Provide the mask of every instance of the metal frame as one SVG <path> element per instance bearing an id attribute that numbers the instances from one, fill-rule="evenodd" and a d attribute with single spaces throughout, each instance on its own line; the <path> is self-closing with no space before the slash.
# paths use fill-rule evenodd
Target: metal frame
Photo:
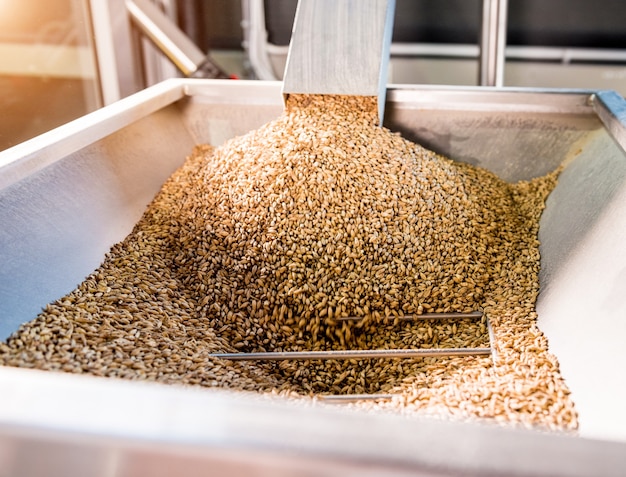
<path id="1" fill-rule="evenodd" d="M 479 74 L 478 84 L 482 86 L 494 86 L 499 87 L 503 86 L 505 53 L 507 25 L 507 12 L 508 0 L 483 0 L 480 51 Z"/>
<path id="2" fill-rule="evenodd" d="M 498 428 L 478 423 L 460 423 L 332 408 L 324 405 L 290 404 L 282 399 L 222 391 L 179 387 L 22 369 L 0 368 L 0 467 L 9 475 L 105 475 L 122 477 L 146 474 L 165 475 L 174 465 L 178 473 L 205 475 L 214 472 L 265 475 L 294 475 L 305 471 L 339 475 L 358 472 L 363 475 L 447 475 L 555 476 L 622 475 L 626 464 L 626 443 L 531 431 Z M 195 96 L 219 104 L 227 93 L 243 106 L 254 104 L 281 107 L 280 83 L 175 79 L 157 85 L 40 136 L 0 153 L 0 190 L 4 190 L 74 153 L 160 110 Z M 389 86 L 387 93 L 388 102 L 409 100 L 415 109 L 453 109 L 463 111 L 496 111 L 596 115 L 622 149 L 626 149 L 626 101 L 612 91 L 565 91 Z"/>
<path id="3" fill-rule="evenodd" d="M 128 20 L 124 0 L 109 0 L 104 2 L 99 0 L 87 0 L 91 11 L 95 48 L 97 59 L 103 102 L 106 106 L 144 88 L 140 62 L 136 60 L 137 50 Z"/>
<path id="4" fill-rule="evenodd" d="M 506 13 L 508 2 L 504 0 L 483 0 L 483 9 L 480 42 L 476 44 L 393 43 L 389 46 L 392 62 L 397 58 L 408 57 L 419 57 L 423 59 L 475 60 L 478 65 L 478 73 L 475 84 L 482 86 L 502 86 L 506 67 L 504 63 L 508 60 L 551 62 L 562 64 L 580 63 L 590 65 L 605 63 L 626 63 L 626 50 L 615 50 L 598 48 L 510 46 L 506 44 Z M 243 17 L 244 48 L 255 71 L 261 80 L 280 80 L 282 76 L 276 69 L 287 55 L 288 46 L 268 44 L 263 0 L 242 0 Z M 609 74 L 619 75 L 619 70 L 615 69 Z"/>
<path id="5" fill-rule="evenodd" d="M 255 102 L 260 97 L 274 97 L 275 102 L 280 101 L 282 83 L 274 82 L 240 80 L 235 83 L 229 80 L 206 80 L 173 78 L 162 82 L 45 133 L 32 139 L 0 152 L 0 189 L 10 185 L 75 151 L 149 114 L 186 97 L 205 93 L 205 85 L 211 85 L 217 96 L 233 88 L 238 91 L 242 102 Z M 387 101 L 410 101 L 422 108 L 468 110 L 510 111 L 513 107 L 518 112 L 547 112 L 585 114 L 596 113 L 622 148 L 626 150 L 626 103 L 620 95 L 613 91 L 583 90 L 548 90 L 536 88 L 507 88 L 497 89 L 477 87 L 390 85 L 387 89 Z"/>

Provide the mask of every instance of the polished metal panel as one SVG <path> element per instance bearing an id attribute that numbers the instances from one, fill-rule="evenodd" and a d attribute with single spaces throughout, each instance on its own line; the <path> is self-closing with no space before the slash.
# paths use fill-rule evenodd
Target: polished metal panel
<path id="1" fill-rule="evenodd" d="M 580 414 L 580 431 L 585 435 L 625 440 L 626 411 L 622 398 L 626 389 L 626 349 L 622 340 L 626 333 L 626 223 L 626 159 L 623 148 L 603 130 L 596 133 L 581 144 L 560 177 L 558 185 L 547 200 L 546 208 L 540 222 L 541 260 L 540 280 L 541 292 L 537 300 L 538 324 L 548 337 L 551 352 L 558 357 L 561 371 L 572 392 L 572 397 Z M 614 134 L 623 137 L 623 125 Z"/>
<path id="2" fill-rule="evenodd" d="M 90 475 L 109 477 L 191 475 L 285 475 L 447 476 L 586 477 L 592 475 L 621 476 L 626 465 L 626 444 L 580 438 L 569 435 L 509 429 L 477 423 L 457 423 L 448 421 L 359 411 L 322 402 L 294 403 L 270 396 L 145 383 L 51 372 L 7 368 L 0 373 L 0 467 L 5 475 L 34 477 L 56 475 L 67 477 Z"/>
<path id="3" fill-rule="evenodd" d="M 593 135 L 594 131 L 601 131 L 603 127 L 590 102 L 591 92 L 570 92 L 554 90 L 542 91 L 529 89 L 449 88 L 406 87 L 398 86 L 388 91 L 388 103 L 385 123 L 390 129 L 401 132 L 405 137 L 453 159 L 486 168 L 507 181 L 528 180 L 548 173 L 577 152 Z"/>
<path id="4" fill-rule="evenodd" d="M 391 475 L 413 472 L 428 475 L 618 475 L 626 466 L 626 411 L 620 398 L 626 392 L 625 305 L 626 172 L 624 100 L 616 94 L 595 91 L 529 90 L 389 86 L 387 94 L 385 126 L 450 157 L 480 165 L 512 181 L 540 176 L 564 163 L 566 167 L 548 203 L 540 227 L 542 266 L 537 325 L 546 333 L 580 413 L 581 433 L 586 439 L 472 425 L 377 415 L 311 406 L 292 406 L 280 400 L 265 402 L 259 397 L 208 390 L 178 388 L 0 367 L 0 467 L 13 475 L 45 475 L 52 465 L 59 465 L 61 475 L 85 475 L 96 466 L 106 475 L 138 475 L 155 461 L 165 465 L 219 465 L 243 473 L 259 467 L 270 473 L 303 471 L 301 461 L 334 475 L 350 471 L 367 473 L 362 462 Z M 198 142 L 219 145 L 278 116 L 282 109 L 281 83 L 179 79 L 167 81 L 0 154 L 0 334 L 2 339 L 36 315 L 43 305 L 67 293 L 100 264 L 110 246 L 127 235 L 168 176 L 178 167 Z M 35 466 L 33 452 L 42 458 L 42 467 Z"/>
<path id="5" fill-rule="evenodd" d="M 389 56 L 396 0 L 346 0 L 339 2 L 332 0 L 307 0 L 298 2 L 283 81 L 283 93 L 353 95 L 376 97 L 380 123 L 383 119 L 388 72 Z"/>

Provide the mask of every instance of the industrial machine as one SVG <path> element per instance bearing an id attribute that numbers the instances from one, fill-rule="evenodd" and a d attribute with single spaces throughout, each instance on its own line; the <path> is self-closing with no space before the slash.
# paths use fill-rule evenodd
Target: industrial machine
<path id="1" fill-rule="evenodd" d="M 329 475 L 458 475 L 553 476 L 622 475 L 626 464 L 626 414 L 621 397 L 626 387 L 626 351 L 621 338 L 626 331 L 624 296 L 626 261 L 626 100 L 612 91 L 554 90 L 388 85 L 379 97 L 384 126 L 451 158 L 480 164 L 509 182 L 533 178 L 566 164 L 557 186 L 550 196 L 540 224 L 541 256 L 541 292 L 537 301 L 538 325 L 547 335 L 580 414 L 580 435 L 574 436 L 484 425 L 375 414 L 321 403 L 305 406 L 270 398 L 217 390 L 178 387 L 13 368 L 0 368 L 0 467 L 6 475 L 212 475 L 299 475 L 306 473 Z M 25 322 L 33 318 L 44 305 L 67 293 L 100 264 L 109 248 L 128 234 L 164 181 L 183 161 L 196 143 L 218 144 L 257 128 L 282 113 L 284 84 L 278 82 L 189 79 L 172 79 L 136 93 L 79 119 L 0 153 L 0 338 L 4 339 Z"/>

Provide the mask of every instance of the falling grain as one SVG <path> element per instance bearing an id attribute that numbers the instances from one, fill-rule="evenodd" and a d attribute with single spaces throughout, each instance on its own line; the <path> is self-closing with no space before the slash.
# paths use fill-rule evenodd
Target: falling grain
<path id="1" fill-rule="evenodd" d="M 102 265 L 71 293 L 46 307 L 41 314 L 0 345 L 0 364 L 210 387 L 224 387 L 297 396 L 380 392 L 393 394 L 393 400 L 360 404 L 364 407 L 568 430 L 577 428 L 577 416 L 546 340 L 536 325 L 534 302 L 538 292 L 538 220 L 557 173 L 528 182 L 507 184 L 488 171 L 447 159 L 378 126 L 374 98 L 291 95 L 283 116 L 217 149 L 198 145 L 186 162 L 166 183 L 129 236 L 111 248 Z M 211 353 L 389 348 L 484 347 L 490 344 L 486 322 L 469 318 L 452 321 L 403 321 L 397 316 L 438 312 L 467 312 L 482 309 L 492 324 L 496 359 L 475 357 L 307 362 L 230 362 L 208 357 Z M 348 316 L 362 316 L 362 321 L 337 321 Z"/>

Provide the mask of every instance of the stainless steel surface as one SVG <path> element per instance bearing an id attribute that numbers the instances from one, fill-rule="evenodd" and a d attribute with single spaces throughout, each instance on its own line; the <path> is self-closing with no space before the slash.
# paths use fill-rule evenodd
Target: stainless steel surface
<path id="1" fill-rule="evenodd" d="M 385 125 L 441 153 L 484 167 L 511 181 L 540 176 L 565 162 L 566 168 L 549 200 L 541 222 L 541 290 L 537 301 L 538 325 L 547 335 L 580 414 L 582 438 L 395 416 L 367 415 L 352 410 L 288 404 L 279 399 L 265 402 L 253 396 L 0 367 L 0 466 L 9 475 L 47 475 L 58 465 L 60 475 L 140 475 L 138 467 L 158 463 L 154 476 L 171 464 L 182 468 L 190 462 L 244 473 L 256 468 L 273 475 L 304 470 L 309 464 L 332 475 L 349 472 L 432 475 L 621 475 L 626 467 L 626 411 L 621 398 L 626 391 L 625 306 L 626 171 L 624 99 L 609 92 L 425 87 L 388 86 Z M 0 154 L 0 338 L 4 338 L 48 303 L 70 291 L 101 262 L 109 247 L 127 235 L 163 182 L 199 142 L 216 145 L 258 127 L 281 114 L 282 104 L 281 83 L 181 79 L 168 81 Z M 34 470 L 36 453 L 42 466 Z"/>
<path id="2" fill-rule="evenodd" d="M 96 111 L 84 117 L 64 125 L 4 151 L 0 155 L 0 190 L 20 181 L 44 169 L 60 160 L 129 125 L 138 120 L 142 119 L 184 97 L 184 86 L 171 83 L 165 83 L 133 95 L 132 100 L 121 101 Z"/>
<path id="3" fill-rule="evenodd" d="M 499 87 L 503 85 L 507 28 L 507 12 L 508 0 L 483 0 L 482 20 L 480 46 L 479 85 L 484 86 L 497 86 Z"/>
<path id="4" fill-rule="evenodd" d="M 307 0 L 298 2 L 283 81 L 283 93 L 358 95 L 377 97 L 380 123 L 383 119 L 390 47 L 395 5 L 395 0 L 346 0 L 339 2 L 332 0 Z"/>
<path id="5" fill-rule="evenodd" d="M 313 351 L 282 352 L 216 353 L 207 355 L 207 357 L 231 360 L 333 360 L 356 359 L 399 359 L 434 357 L 461 356 L 482 356 L 491 354 L 491 348 L 434 348 L 432 349 L 420 348 L 418 349 L 385 349 L 351 350 Z"/>
<path id="6" fill-rule="evenodd" d="M 626 391 L 626 351 L 622 338 L 626 333 L 626 247 L 626 142 L 625 99 L 608 92 L 597 92 L 589 100 L 606 128 L 584 143 L 576 145 L 576 153 L 560 176 L 558 185 L 549 198 L 540 223 L 541 261 L 540 281 L 542 290 L 536 303 L 540 327 L 548 337 L 551 351 L 558 357 L 561 371 L 566 380 L 581 416 L 581 430 L 584 434 L 624 440 L 626 432 L 626 411 L 622 397 Z M 581 356 L 580 349 L 592 352 L 593 356 L 585 358 Z"/>
<path id="7" fill-rule="evenodd" d="M 0 264 L 0 339 L 4 339 L 22 323 L 31 319 L 48 303 L 69 292 L 100 264 L 108 248 L 128 234 L 167 177 L 180 165 L 197 142 L 219 144 L 230 137 L 247 132 L 276 117 L 282 109 L 281 85 L 253 82 L 248 84 L 214 80 L 198 90 L 193 82 L 171 80 L 146 90 L 0 153 Z M 200 112 L 185 99 L 208 87 L 209 91 L 197 104 L 202 114 L 182 114 L 183 110 Z"/>
<path id="8" fill-rule="evenodd" d="M 590 100 L 593 92 L 581 90 L 551 90 L 472 87 L 454 87 L 448 88 L 399 86 L 388 91 L 388 106 L 395 106 L 386 114 L 385 123 L 390 129 L 401 132 L 404 136 L 438 152 L 458 160 L 488 169 L 507 181 L 527 180 L 547 173 L 577 154 L 580 147 L 593 137 L 593 132 L 604 128 L 594 111 Z"/>
<path id="9" fill-rule="evenodd" d="M 275 396 L 259 397 L 252 394 L 205 390 L 49 372 L 7 368 L 0 373 L 0 467 L 5 475 L 34 477 L 55 475 L 69 477 L 89 475 L 107 477 L 194 475 L 279 475 L 451 476 L 556 477 L 621 476 L 626 465 L 626 448 L 624 444 L 549 433 L 507 429 L 494 426 L 383 414 L 368 414 L 349 408 L 320 403 L 305 405 L 287 402 Z"/>
<path id="10" fill-rule="evenodd" d="M 154 3 L 149 0 L 126 0 L 126 8 L 135 25 L 158 46 L 161 51 L 176 65 L 185 76 L 191 76 L 206 61 L 206 55 L 166 16 L 162 13 Z"/>

